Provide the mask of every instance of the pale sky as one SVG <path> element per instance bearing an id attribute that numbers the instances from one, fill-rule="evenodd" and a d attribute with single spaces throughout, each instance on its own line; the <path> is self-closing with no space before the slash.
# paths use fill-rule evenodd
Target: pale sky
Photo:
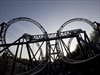
<path id="1" fill-rule="evenodd" d="M 80 18 L 80 17 L 88 19 L 92 21 L 95 21 L 100 22 L 100 0 L 0 0 L 0 23 L 5 22 L 7 22 L 12 19 L 16 17 L 28 17 L 33 19 L 40 23 L 48 32 L 56 32 L 57 28 L 58 30 L 60 26 L 66 21 L 73 18 Z"/>
<path id="2" fill-rule="evenodd" d="M 33 19 L 40 23 L 45 29 L 48 33 L 55 32 L 59 29 L 62 24 L 68 20 L 72 19 L 73 18 L 84 18 L 88 19 L 92 21 L 96 21 L 100 23 L 100 0 L 0 0 L 0 23 L 5 22 L 7 22 L 12 19 L 16 17 L 28 17 Z M 30 27 L 26 25 L 20 25 L 21 23 L 18 23 L 17 27 L 16 25 L 17 23 L 11 27 L 10 27 L 6 35 L 8 37 L 7 40 L 10 41 L 15 37 L 13 37 L 11 36 L 19 37 L 19 35 L 17 36 L 16 36 L 17 34 L 23 32 L 21 33 L 25 32 L 32 33 L 32 32 L 38 34 L 42 33 L 38 30 L 38 27 L 36 30 L 36 27 L 31 28 L 31 25 Z M 86 26 L 84 26 L 82 25 L 84 24 L 80 25 L 80 27 L 78 25 L 67 27 L 65 30 L 76 28 L 83 28 L 82 27 L 88 31 L 90 30 L 90 32 L 92 28 L 86 24 Z M 22 23 L 24 24 L 26 24 L 27 23 Z M 23 34 L 19 34 L 21 35 Z M 30 29 L 30 32 L 29 31 Z"/>

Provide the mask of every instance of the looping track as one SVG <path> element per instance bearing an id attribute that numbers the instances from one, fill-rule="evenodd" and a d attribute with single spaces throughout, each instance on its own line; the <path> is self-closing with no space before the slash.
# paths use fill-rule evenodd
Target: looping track
<path id="1" fill-rule="evenodd" d="M 1 48 L 0 53 L 7 52 L 12 55 L 13 55 L 14 59 L 13 61 L 14 61 L 12 66 L 11 75 L 15 74 L 16 75 L 33 75 L 37 74 L 43 70 L 43 69 L 47 67 L 48 63 L 57 60 L 61 59 L 62 60 L 66 63 L 73 64 L 78 64 L 90 61 L 94 59 L 99 56 L 100 56 L 100 49 L 95 46 L 96 44 L 92 42 L 91 41 L 88 37 L 86 33 L 86 32 L 81 29 L 77 29 L 66 31 L 62 31 L 64 27 L 70 23 L 77 21 L 81 21 L 86 23 L 90 25 L 94 30 L 95 31 L 97 27 L 97 25 L 90 21 L 90 20 L 82 18 L 75 18 L 67 21 L 62 25 L 61 26 L 57 32 L 58 33 L 53 33 L 47 34 L 47 32 L 43 27 L 43 26 L 36 21 L 32 19 L 25 17 L 18 17 L 11 20 L 6 23 L 2 23 L 0 26 L 0 43 L 1 41 L 0 48 Z M 27 21 L 32 23 L 38 27 L 42 32 L 43 34 L 38 35 L 28 34 L 26 33 L 21 36 L 18 37 L 20 38 L 12 43 L 7 43 L 6 40 L 6 33 L 9 27 L 13 24 L 19 21 Z M 20 60 L 21 58 L 22 52 L 24 49 L 25 48 L 26 48 L 29 58 L 30 59 L 26 61 L 29 62 L 29 67 L 27 63 L 25 66 L 30 68 L 26 71 L 21 72 L 19 73 L 15 73 L 17 60 L 18 56 L 18 51 L 20 51 Z M 77 41 L 79 46 L 79 55 L 75 57 L 79 57 L 78 58 L 77 60 L 73 58 L 73 55 L 71 51 L 70 50 L 70 46 L 71 42 L 73 39 L 73 37 L 76 38 Z M 16 49 L 15 55 L 10 49 L 10 47 L 12 47 L 15 46 L 15 51 Z M 71 39 L 69 41 L 67 45 L 66 42 L 67 41 L 63 40 L 69 38 Z M 35 47 L 35 49 L 33 49 L 31 45 L 34 45 Z M 45 52 L 43 51 L 44 49 L 43 45 L 44 47 L 45 45 Z M 52 41 L 56 41 L 54 43 L 50 42 Z M 84 50 L 83 46 L 83 43 L 85 48 Z M 84 38 L 82 37 L 83 35 L 84 37 Z M 33 64 L 37 63 L 36 64 L 36 65 Z M 90 49 L 92 50 L 89 50 Z"/>

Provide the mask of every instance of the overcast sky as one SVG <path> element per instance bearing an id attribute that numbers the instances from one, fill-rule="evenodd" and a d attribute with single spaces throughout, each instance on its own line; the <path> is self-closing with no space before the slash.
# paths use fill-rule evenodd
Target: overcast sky
<path id="1" fill-rule="evenodd" d="M 0 0 L 0 23 L 5 22 L 7 22 L 12 19 L 16 17 L 28 17 L 33 19 L 40 23 L 45 29 L 48 33 L 55 32 L 59 29 L 62 24 L 68 20 L 74 18 L 84 18 L 88 19 L 92 21 L 95 21 L 100 22 L 100 0 Z M 17 26 L 19 29 L 16 29 L 16 26 L 9 29 L 9 30 L 7 34 L 8 38 L 10 39 L 7 39 L 11 41 L 13 37 L 9 35 L 14 35 L 16 38 L 16 34 L 20 33 L 22 31 L 24 32 L 25 30 L 29 31 L 29 28 L 31 32 L 32 30 L 25 25 L 23 26 L 24 25 L 20 26 L 19 24 L 19 27 Z M 85 26 L 85 29 L 89 30 L 92 28 L 89 29 L 88 26 Z M 75 28 L 75 26 L 71 27 L 70 27 L 67 29 L 74 28 Z M 35 30 L 34 32 L 39 32 L 37 31 L 36 31 L 34 27 L 33 29 Z M 17 38 L 19 36 L 18 34 Z M 78 27 L 77 25 L 76 28 Z"/>
<path id="2" fill-rule="evenodd" d="M 52 32 L 58 29 L 64 22 L 68 20 L 73 18 L 80 17 L 88 19 L 92 21 L 95 21 L 100 22 L 100 0 L 0 0 L 0 23 L 9 21 L 9 20 L 14 18 L 17 17 L 28 17 L 33 19 L 39 22 L 48 32 Z M 51 30 L 52 28 L 52 31 Z"/>
<path id="3" fill-rule="evenodd" d="M 5 22 L 7 22 L 12 19 L 16 17 L 28 17 L 33 19 L 40 23 L 45 29 L 48 33 L 52 32 L 56 32 L 60 27 L 63 23 L 70 19 L 75 18 L 84 18 L 88 19 L 92 21 L 95 21 L 100 22 L 100 0 L 0 0 L 0 23 Z M 13 29 L 12 30 L 12 31 L 8 31 L 9 35 L 13 32 L 13 30 L 15 31 L 14 27 L 9 30 Z M 19 27 L 21 26 L 18 27 L 23 30 L 25 29 L 24 27 L 26 26 L 23 26 Z M 17 32 L 18 31 L 20 30 L 16 30 L 16 34 Z M 71 28 L 73 28 L 72 26 Z"/>

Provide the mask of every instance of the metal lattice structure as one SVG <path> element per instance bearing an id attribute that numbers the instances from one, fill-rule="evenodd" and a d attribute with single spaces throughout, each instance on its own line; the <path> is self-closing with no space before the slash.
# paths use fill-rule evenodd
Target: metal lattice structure
<path id="1" fill-rule="evenodd" d="M 76 70 L 70 68 L 73 67 L 74 69 L 73 65 L 78 65 L 82 64 L 84 65 L 84 63 L 90 63 L 90 61 L 100 60 L 99 58 L 100 54 L 100 47 L 96 47 L 97 44 L 99 45 L 99 43 L 96 43 L 93 42 L 89 39 L 87 34 L 86 31 L 85 31 L 81 29 L 77 29 L 65 31 L 62 31 L 64 27 L 70 23 L 77 21 L 81 21 L 86 23 L 90 25 L 94 30 L 94 31 L 98 32 L 98 36 L 100 34 L 99 32 L 100 24 L 95 22 L 91 22 L 90 20 L 82 18 L 75 18 L 67 21 L 61 26 L 57 32 L 58 33 L 51 33 L 47 34 L 47 32 L 43 27 L 43 26 L 36 21 L 32 19 L 25 17 L 18 17 L 11 20 L 6 23 L 2 23 L 0 26 L 0 53 L 2 54 L 6 53 L 5 52 L 10 54 L 12 58 L 12 63 L 9 75 L 71 75 L 76 74 L 74 75 L 79 75 Z M 42 32 L 43 34 L 36 35 L 32 34 L 29 34 L 25 33 L 13 42 L 11 43 L 7 43 L 6 40 L 6 33 L 9 27 L 13 24 L 20 21 L 27 21 L 32 23 L 38 27 Z M 73 39 L 74 38 L 76 39 L 78 44 L 77 49 L 78 52 L 76 54 L 73 52 L 71 52 L 70 47 L 71 42 Z M 22 54 L 22 52 L 26 49 L 28 56 L 29 59 L 23 61 Z M 15 49 L 15 53 L 13 53 L 10 49 L 10 47 L 15 47 L 12 49 Z M 68 39 L 69 38 L 68 44 L 67 42 L 66 44 L 66 39 Z M 62 70 L 58 70 L 61 68 L 62 68 Z M 19 68 L 19 72 L 18 70 Z M 94 70 L 93 72 L 95 72 Z M 17 65 L 18 64 L 20 65 Z M 100 64 L 99 65 L 100 67 Z M 63 66 L 64 65 L 66 66 Z M 75 71 L 77 72 L 74 72 Z"/>

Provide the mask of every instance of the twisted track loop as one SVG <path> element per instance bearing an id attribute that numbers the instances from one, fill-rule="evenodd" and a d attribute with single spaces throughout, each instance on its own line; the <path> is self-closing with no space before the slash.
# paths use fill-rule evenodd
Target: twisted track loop
<path id="1" fill-rule="evenodd" d="M 6 23 L 4 23 L 0 25 L 1 26 L 0 41 L 3 43 L 0 46 L 1 47 L 5 46 L 4 47 L 3 50 L 0 51 L 0 53 L 8 49 L 8 52 L 13 55 L 14 59 L 13 61 L 14 61 L 12 68 L 12 75 L 32 75 L 37 74 L 43 70 L 45 68 L 46 68 L 49 62 L 50 60 L 50 62 L 61 59 L 68 64 L 78 64 L 94 60 L 99 58 L 100 54 L 98 54 L 93 57 L 82 60 L 81 59 L 75 60 L 73 59 L 75 58 L 70 59 L 72 58 L 68 57 L 72 55 L 70 51 L 70 46 L 72 42 L 74 36 L 74 39 L 75 37 L 80 47 L 79 49 L 82 50 L 79 52 L 79 56 L 82 55 L 82 56 L 88 54 L 89 52 L 91 56 L 92 54 L 92 50 L 84 51 L 84 50 L 82 46 L 82 42 L 84 43 L 85 47 L 89 47 L 89 49 L 100 50 L 93 45 L 95 44 L 92 44 L 87 35 L 82 29 L 77 29 L 66 31 L 62 31 L 64 27 L 70 23 L 78 21 L 80 21 L 84 22 L 88 24 L 95 30 L 96 30 L 96 25 L 94 23 L 87 19 L 81 18 L 75 18 L 67 21 L 61 26 L 57 32 L 58 33 L 53 33 L 47 34 L 46 30 L 36 21 L 32 19 L 25 17 L 18 17 L 11 20 Z M 33 35 L 25 33 L 16 41 L 12 43 L 7 43 L 6 40 L 6 33 L 10 26 L 15 23 L 20 21 L 26 21 L 30 22 L 35 25 L 41 30 L 43 34 L 39 35 Z M 16 73 L 13 71 L 16 71 L 16 62 L 19 62 L 15 60 L 17 60 L 18 50 L 20 50 L 20 57 L 21 59 L 22 50 L 25 50 L 26 47 L 27 51 L 27 52 L 29 56 L 29 60 L 26 61 L 31 64 L 26 64 L 23 66 L 28 68 L 30 69 L 26 69 L 26 71 Z M 15 56 L 10 50 L 9 47 L 11 47 L 13 46 L 17 47 L 16 48 Z M 66 39 L 69 38 L 68 44 L 66 44 Z M 43 50 L 45 50 L 45 56 L 44 58 Z M 84 38 L 83 40 L 81 33 L 82 35 L 83 33 Z M 35 48 L 33 49 L 32 46 L 35 46 Z M 31 50 L 37 50 L 34 52 Z M 44 46 L 45 44 L 45 49 L 44 49 L 43 45 Z M 22 63 L 20 62 L 22 65 L 23 63 L 22 61 Z M 64 54 L 65 52 L 66 54 L 66 55 Z M 53 44 L 52 42 L 53 39 Z M 83 50 L 83 54 L 82 52 Z M 34 44 L 36 45 L 33 45 Z M 35 64 L 36 63 L 38 64 Z"/>
<path id="2" fill-rule="evenodd" d="M 76 21 L 81 21 L 81 22 L 84 22 L 91 26 L 94 31 L 96 31 L 97 28 L 97 26 L 94 24 L 95 23 L 87 19 L 84 19 L 84 18 L 74 18 L 67 21 L 63 25 L 62 24 L 58 31 L 57 31 L 58 34 L 61 33 L 64 27 L 73 22 L 76 22 Z M 67 63 L 69 62 L 69 63 L 80 63 L 88 60 L 88 59 L 84 60 L 83 61 L 81 60 L 79 61 L 68 58 L 65 60 L 64 58 L 62 60 L 64 60 Z M 70 48 L 73 38 L 70 38 L 68 42 L 68 46 L 66 45 L 67 48 L 68 48 L 69 51 L 71 51 Z M 66 54 L 68 54 L 70 55 L 70 52 Z M 89 59 L 92 59 L 92 58 L 89 58 Z M 70 60 L 67 60 L 67 59 L 70 59 Z M 65 58 L 66 56 L 64 56 Z M 72 62 L 71 60 L 73 60 Z M 63 52 L 62 52 L 63 53 Z M 64 54 L 63 55 L 64 55 Z"/>
<path id="3" fill-rule="evenodd" d="M 12 23 L 13 24 L 20 21 L 25 21 L 30 22 L 35 25 L 42 31 L 43 35 L 46 35 L 48 33 L 46 31 L 41 24 L 34 20 L 30 18 L 24 17 L 16 17 L 18 18 L 14 18 L 9 21 L 6 23 L 4 23 L 1 25 L 0 26 L 4 26 L 0 28 L 3 28 L 1 32 L 2 32 L 1 37 L 2 43 L 3 45 L 8 43 L 6 41 L 6 36 L 7 30 L 8 30 L 11 25 L 12 27 Z M 32 71 L 32 74 L 34 74 L 36 73 L 40 71 L 40 70 L 44 68 L 47 62 L 45 59 L 45 62 L 43 61 L 38 65 L 35 67 L 36 68 L 37 66 L 37 71 L 34 71 L 35 72 L 33 73 L 33 71 L 32 70 L 33 70 L 35 69 L 33 68 L 31 71 Z M 6 50 L 7 49 L 10 54 L 15 57 L 15 59 L 16 61 L 16 56 L 18 55 L 14 55 L 13 52 L 10 51 L 9 47 L 12 47 L 10 46 L 6 47 L 5 45 L 3 51 L 2 49 L 0 52 L 1 54 L 2 50 L 3 52 L 5 48 Z M 38 43 L 36 43 L 37 47 L 40 47 L 40 44 Z M 31 47 L 28 49 L 30 49 L 33 55 L 34 55 L 34 54 L 31 49 Z M 42 53 L 42 49 L 40 48 L 39 49 Z M 42 63 L 43 66 L 39 67 L 41 64 Z M 36 58 L 35 55 L 33 58 L 37 59 Z M 15 61 L 13 62 L 17 63 Z M 23 44 L 22 47 L 23 49 Z M 19 54 L 21 55 L 22 53 Z M 16 64 L 12 64 L 14 65 Z M 12 44 L 13 44 L 13 43 L 12 42 Z M 17 45 L 16 44 L 16 46 L 17 46 Z M 19 47 L 19 46 L 18 45 L 18 47 Z M 28 45 L 28 47 L 29 47 L 29 46 Z M 30 57 L 30 59 L 31 59 L 31 58 Z M 14 66 L 14 67 L 15 67 L 16 66 Z M 14 69 L 14 68 L 13 67 L 13 69 Z M 13 71 L 13 70 L 12 69 L 12 71 Z M 21 57 L 21 56 L 20 56 L 20 57 Z M 29 72 L 30 72 L 30 71 L 29 71 Z"/>
<path id="4" fill-rule="evenodd" d="M 69 24 L 73 22 L 80 21 L 84 22 L 88 24 L 95 30 L 96 28 L 95 24 L 91 21 L 87 19 L 81 18 L 75 18 L 71 19 L 67 21 L 62 25 L 61 26 L 58 31 L 59 32 L 61 32 L 64 27 Z"/>

